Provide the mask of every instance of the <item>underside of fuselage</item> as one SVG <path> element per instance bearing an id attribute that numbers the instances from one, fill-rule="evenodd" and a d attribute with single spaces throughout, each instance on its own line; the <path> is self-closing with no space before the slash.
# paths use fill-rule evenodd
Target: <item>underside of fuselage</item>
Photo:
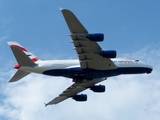
<path id="1" fill-rule="evenodd" d="M 63 69 L 57 69 L 47 70 L 43 72 L 43 74 L 53 76 L 61 76 L 69 78 L 78 79 L 86 79 L 90 80 L 95 78 L 99 78 L 115 76 L 123 74 L 132 74 L 151 73 L 152 69 L 151 68 L 141 67 L 120 67 L 115 69 L 109 70 L 102 70 L 86 69 L 82 69 L 79 67 L 75 68 Z"/>

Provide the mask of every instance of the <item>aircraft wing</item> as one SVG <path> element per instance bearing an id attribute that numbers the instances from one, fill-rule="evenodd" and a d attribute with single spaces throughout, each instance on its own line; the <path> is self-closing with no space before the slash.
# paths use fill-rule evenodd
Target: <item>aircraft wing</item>
<path id="1" fill-rule="evenodd" d="M 62 13 L 69 28 L 71 33 L 70 34 L 71 38 L 72 36 L 72 42 L 74 45 L 76 51 L 78 55 L 81 67 L 83 69 L 87 68 L 100 70 L 113 69 L 116 67 L 114 63 L 108 58 L 105 58 L 95 52 L 101 51 L 103 49 L 95 42 L 91 41 L 85 37 L 83 36 L 89 32 L 86 29 L 77 18 L 70 10 L 65 9 L 61 9 Z"/>
<path id="2" fill-rule="evenodd" d="M 88 81 L 84 81 L 81 83 L 75 83 L 73 84 L 64 91 L 57 97 L 48 103 L 44 105 L 46 106 L 49 105 L 56 104 L 65 100 L 69 98 L 74 96 L 90 87 L 95 85 L 95 84 L 100 82 L 106 80 L 106 78 L 98 78 L 100 79 L 95 79 Z"/>

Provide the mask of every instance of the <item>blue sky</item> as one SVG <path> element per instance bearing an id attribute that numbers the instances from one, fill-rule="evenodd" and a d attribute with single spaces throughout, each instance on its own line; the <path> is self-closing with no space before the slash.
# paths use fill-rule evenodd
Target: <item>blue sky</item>
<path id="1" fill-rule="evenodd" d="M 160 66 L 159 60 L 160 58 L 160 13 L 160 1 L 156 0 L 140 0 L 129 1 L 127 0 L 108 0 L 98 1 L 84 0 L 80 1 L 70 0 L 61 0 L 57 1 L 51 0 L 0 0 L 0 52 L 1 50 L 0 63 L 1 67 L 0 72 L 0 119 L 7 120 L 32 120 L 37 119 L 42 120 L 46 119 L 50 120 L 54 118 L 59 120 L 66 119 L 107 119 L 114 120 L 118 119 L 125 120 L 123 119 L 137 120 L 141 119 L 150 120 L 150 119 L 157 120 L 160 116 L 160 78 L 159 72 Z M 58 7 L 67 8 L 74 12 L 78 18 L 90 33 L 101 32 L 105 34 L 105 42 L 99 43 L 105 50 L 110 49 L 117 50 L 118 57 L 131 57 L 141 59 L 151 64 L 154 68 L 153 74 L 147 75 L 136 75 L 120 76 L 108 79 L 107 81 L 103 82 L 107 87 L 107 91 L 102 94 L 93 93 L 89 91 L 86 91 L 90 100 L 85 103 L 77 103 L 70 99 L 58 105 L 45 108 L 43 103 L 52 99 L 60 93 L 72 83 L 71 80 L 64 78 L 51 77 L 34 74 L 29 75 L 21 81 L 11 84 L 7 83 L 16 70 L 12 67 L 16 62 L 11 51 L 6 42 L 9 41 L 17 41 L 43 60 L 50 59 L 77 59 L 76 52 L 72 50 L 73 46 L 70 42 L 69 31 L 61 12 Z"/>

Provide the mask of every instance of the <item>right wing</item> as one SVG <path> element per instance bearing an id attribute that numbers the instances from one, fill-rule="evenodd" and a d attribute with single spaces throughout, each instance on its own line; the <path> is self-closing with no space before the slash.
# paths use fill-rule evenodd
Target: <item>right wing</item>
<path id="1" fill-rule="evenodd" d="M 53 99 L 53 100 L 46 104 L 45 105 L 45 106 L 49 105 L 56 104 L 65 100 L 73 96 L 74 96 L 90 87 L 95 85 L 95 84 L 100 82 L 106 80 L 106 78 L 98 78 L 100 79 L 95 79 L 88 81 L 82 81 L 82 83 L 75 83 L 73 84 L 64 91 L 57 97 Z"/>
<path id="2" fill-rule="evenodd" d="M 72 38 L 72 42 L 74 45 L 76 51 L 78 55 L 80 63 L 82 69 L 88 68 L 92 69 L 101 70 L 113 69 L 117 67 L 115 65 L 109 58 L 105 58 L 98 54 L 96 53 L 103 50 L 102 49 L 96 42 L 91 41 L 86 37 L 84 36 L 89 34 L 85 27 L 84 27 L 74 14 L 69 10 L 65 9 L 61 9 L 62 13 L 69 28 L 71 33 L 70 35 Z"/>

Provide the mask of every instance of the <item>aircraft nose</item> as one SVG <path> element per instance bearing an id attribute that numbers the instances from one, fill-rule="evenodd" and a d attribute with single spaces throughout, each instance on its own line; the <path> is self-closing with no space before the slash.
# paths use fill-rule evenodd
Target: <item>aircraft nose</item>
<path id="1" fill-rule="evenodd" d="M 150 74 L 152 72 L 153 68 L 152 66 L 148 65 L 147 69 L 148 68 L 147 70 L 147 74 Z"/>

